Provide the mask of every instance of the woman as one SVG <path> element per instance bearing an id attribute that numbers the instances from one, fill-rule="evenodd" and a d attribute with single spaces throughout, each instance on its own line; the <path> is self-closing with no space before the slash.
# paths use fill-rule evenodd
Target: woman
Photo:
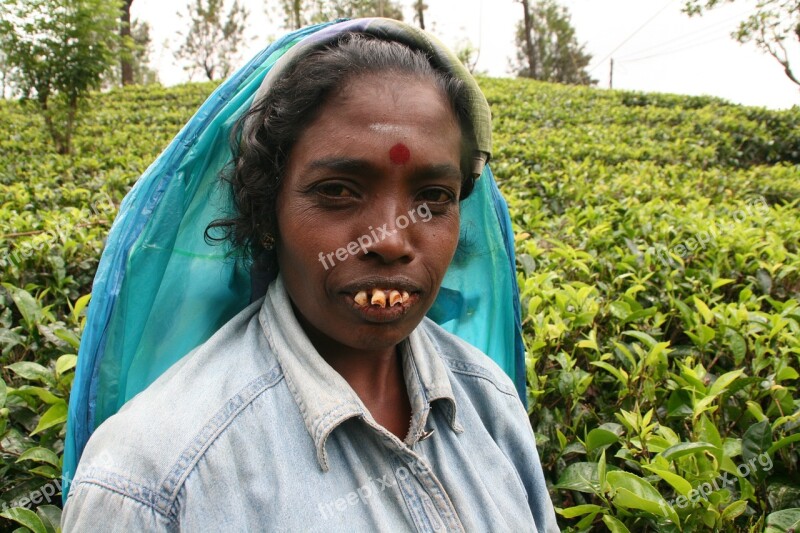
<path id="1" fill-rule="evenodd" d="M 376 20 L 339 23 L 309 45 L 293 47 L 265 77 L 251 108 L 243 120 L 230 179 L 236 212 L 209 225 L 208 238 L 226 238 L 255 261 L 254 292 L 262 279 L 268 286 L 267 292 L 98 427 L 84 451 L 64 509 L 64 530 L 357 530 L 556 531 L 555 520 L 527 416 L 512 382 L 486 355 L 425 318 L 461 245 L 460 202 L 469 196 L 488 156 L 481 114 L 487 109 L 451 67 L 432 64 L 430 41 L 414 46 L 400 36 L 412 30 L 395 22 Z"/>

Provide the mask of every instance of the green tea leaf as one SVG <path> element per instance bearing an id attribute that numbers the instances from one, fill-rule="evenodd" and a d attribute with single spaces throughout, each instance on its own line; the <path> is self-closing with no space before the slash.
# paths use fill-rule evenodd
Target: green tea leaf
<path id="1" fill-rule="evenodd" d="M 27 450 L 17 459 L 17 463 L 27 460 L 38 462 L 45 462 L 57 467 L 59 466 L 59 458 L 54 452 L 48 449 L 40 447 L 35 447 Z"/>
<path id="2" fill-rule="evenodd" d="M 628 375 L 623 369 L 618 369 L 603 361 L 593 361 L 589 364 L 602 368 L 612 374 L 622 385 L 627 386 L 628 382 Z"/>
<path id="3" fill-rule="evenodd" d="M 11 395 L 23 397 L 37 397 L 43 402 L 51 405 L 64 400 L 56 396 L 47 389 L 42 387 L 34 386 L 23 386 L 14 390 L 9 394 Z"/>
<path id="4" fill-rule="evenodd" d="M 742 458 L 747 462 L 768 451 L 772 444 L 772 430 L 768 420 L 764 420 L 752 425 L 746 430 L 742 439 Z"/>
<path id="5" fill-rule="evenodd" d="M 53 331 L 56 337 L 62 340 L 67 343 L 73 348 L 77 350 L 80 345 L 80 339 L 73 331 L 63 328 L 55 328 Z"/>
<path id="6" fill-rule="evenodd" d="M 790 367 L 784 367 L 777 373 L 775 379 L 776 383 L 779 383 L 783 381 L 792 380 L 797 379 L 800 375 L 794 368 Z"/>
<path id="7" fill-rule="evenodd" d="M 728 340 L 730 349 L 736 364 L 740 364 L 746 356 L 747 349 L 747 345 L 745 340 L 740 333 L 734 330 L 728 329 L 725 334 L 725 336 Z"/>
<path id="8" fill-rule="evenodd" d="M 46 505 L 40 505 L 35 512 L 39 515 L 47 529 L 48 533 L 60 533 L 60 527 L 62 511 L 60 508 L 54 505 L 44 504 Z"/>
<path id="9" fill-rule="evenodd" d="M 39 516 L 32 511 L 21 507 L 15 507 L 2 512 L 0 515 L 1 516 L 28 528 L 34 533 L 47 533 L 47 529 Z"/>
<path id="10" fill-rule="evenodd" d="M 2 346 L 2 355 L 7 356 L 15 346 L 24 346 L 25 342 L 25 338 L 15 331 L 10 330 L 6 328 L 0 328 L 0 346 Z"/>
<path id="11" fill-rule="evenodd" d="M 628 529 L 622 522 L 615 518 L 609 515 L 603 515 L 603 521 L 608 528 L 611 533 L 631 533 Z"/>
<path id="12" fill-rule="evenodd" d="M 28 292 L 9 283 L 2 283 L 2 286 L 8 290 L 13 300 L 21 314 L 28 330 L 32 331 L 35 327 L 37 323 L 42 322 L 43 313 L 39 304 L 33 296 Z"/>
<path id="13" fill-rule="evenodd" d="M 643 309 L 635 311 L 630 314 L 624 319 L 622 321 L 622 326 L 632 322 L 635 322 L 643 318 L 654 316 L 658 312 L 658 308 L 652 307 L 651 308 Z"/>
<path id="14" fill-rule="evenodd" d="M 613 316 L 621 320 L 625 320 L 631 314 L 631 310 L 629 305 L 622 301 L 614 301 L 609 304 L 609 309 Z"/>
<path id="15" fill-rule="evenodd" d="M 576 491 L 597 494 L 599 490 L 599 485 L 598 464 L 591 462 L 578 462 L 569 465 L 564 471 L 556 484 L 556 488 Z M 618 470 L 618 468 L 608 464 L 608 471 Z"/>
<path id="16" fill-rule="evenodd" d="M 10 369 L 19 376 L 30 381 L 39 381 L 45 383 L 52 381 L 51 373 L 47 368 L 35 362 L 23 361 L 6 366 L 6 368 Z"/>
<path id="17" fill-rule="evenodd" d="M 777 451 L 790 444 L 800 441 L 800 432 L 798 432 L 786 437 L 781 438 L 778 441 L 771 445 L 767 452 L 769 455 L 773 456 Z"/>
<path id="18" fill-rule="evenodd" d="M 710 327 L 703 324 L 697 325 L 697 334 L 698 344 L 704 346 L 708 343 L 715 338 L 715 331 Z"/>
<path id="19" fill-rule="evenodd" d="M 751 401 L 753 400 L 747 400 L 746 405 L 747 410 L 758 422 L 768 420 L 761 407 L 758 403 Z"/>
<path id="20" fill-rule="evenodd" d="M 739 369 L 734 371 L 728 372 L 718 377 L 717 379 L 708 390 L 708 395 L 715 396 L 720 394 L 731 384 L 737 379 L 744 374 L 744 369 Z"/>
<path id="21" fill-rule="evenodd" d="M 657 468 L 651 465 L 642 465 L 642 468 L 659 476 L 676 490 L 679 495 L 687 496 L 692 489 L 692 485 L 684 478 L 667 470 Z"/>
<path id="22" fill-rule="evenodd" d="M 591 513 L 597 513 L 603 511 L 603 508 L 597 505 L 591 504 L 584 504 L 562 509 L 556 509 L 557 513 L 566 518 L 572 518 L 583 515 Z"/>
<path id="23" fill-rule="evenodd" d="M 72 311 L 72 317 L 74 322 L 78 322 L 78 320 L 82 312 L 89 302 L 91 298 L 91 293 L 81 296 L 77 301 L 76 301 Z"/>
<path id="24" fill-rule="evenodd" d="M 31 434 L 33 435 L 52 427 L 65 422 L 67 418 L 67 404 L 63 400 L 58 403 L 52 405 L 42 416 L 37 426 Z"/>
<path id="25" fill-rule="evenodd" d="M 607 492 L 607 467 L 605 451 L 604 449 L 598 462 L 598 480 L 601 494 Z"/>
<path id="26" fill-rule="evenodd" d="M 765 533 L 789 533 L 795 531 L 800 525 L 800 508 L 792 508 L 773 512 L 767 516 Z"/>
<path id="27" fill-rule="evenodd" d="M 674 418 L 683 418 L 693 416 L 694 412 L 692 406 L 692 399 L 690 394 L 686 390 L 680 389 L 672 392 L 667 403 L 667 416 Z"/>
<path id="28" fill-rule="evenodd" d="M 615 433 L 601 428 L 595 428 L 588 433 L 586 440 L 587 451 L 591 452 L 603 446 L 606 446 L 618 442 L 619 438 Z"/>
<path id="29" fill-rule="evenodd" d="M 645 344 L 649 348 L 653 348 L 659 343 L 654 338 L 646 333 L 639 331 L 633 330 L 623 331 L 622 335 L 633 337 L 639 340 Z"/>
<path id="30" fill-rule="evenodd" d="M 737 500 L 726 507 L 721 514 L 722 521 L 732 521 L 736 518 L 744 513 L 747 507 L 747 502 L 743 500 Z"/>
<path id="31" fill-rule="evenodd" d="M 564 471 L 555 486 L 560 489 L 591 493 L 597 493 L 599 489 L 599 484 L 597 467 L 597 463 L 582 462 L 569 465 Z"/>
<path id="32" fill-rule="evenodd" d="M 716 290 L 716 289 L 734 282 L 736 281 L 732 279 L 718 278 L 712 285 L 712 290 Z"/>
<path id="33" fill-rule="evenodd" d="M 695 306 L 703 318 L 704 322 L 708 324 L 712 323 L 714 319 L 714 315 L 706 304 L 701 300 L 695 296 L 693 299 L 695 304 Z"/>
<path id="34" fill-rule="evenodd" d="M 56 372 L 59 376 L 72 369 L 76 367 L 77 361 L 77 355 L 71 354 L 67 354 L 59 357 L 57 361 L 55 366 Z"/>
<path id="35" fill-rule="evenodd" d="M 712 444 L 704 442 L 695 442 L 687 443 L 685 442 L 677 445 L 672 446 L 660 454 L 661 457 L 668 460 L 675 460 L 684 456 L 703 452 L 704 451 L 716 452 L 717 448 Z"/>
<path id="36" fill-rule="evenodd" d="M 639 509 L 647 512 L 655 516 L 669 517 L 675 524 L 679 524 L 679 519 L 675 511 L 652 485 L 645 480 L 631 473 L 622 471 L 608 472 L 607 480 L 611 489 L 614 494 L 613 499 L 614 504 L 629 509 Z"/>
<path id="37" fill-rule="evenodd" d="M 48 479 L 54 479 L 60 476 L 61 473 L 61 469 L 50 465 L 42 465 L 35 467 L 28 470 L 29 473 L 38 475 L 44 477 Z"/>

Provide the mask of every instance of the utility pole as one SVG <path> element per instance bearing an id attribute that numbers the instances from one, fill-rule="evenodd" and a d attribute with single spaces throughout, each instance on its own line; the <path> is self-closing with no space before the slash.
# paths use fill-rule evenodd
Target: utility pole
<path id="1" fill-rule="evenodd" d="M 609 85 L 609 88 L 612 89 L 613 87 L 613 79 L 614 61 L 612 57 L 610 60 Z"/>

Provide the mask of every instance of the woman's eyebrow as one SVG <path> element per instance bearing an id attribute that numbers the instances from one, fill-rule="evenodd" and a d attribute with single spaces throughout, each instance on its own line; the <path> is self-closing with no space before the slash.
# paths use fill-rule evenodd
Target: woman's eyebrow
<path id="1" fill-rule="evenodd" d="M 311 161 L 308 165 L 308 170 L 315 170 L 319 169 L 326 170 L 331 170 L 348 174 L 361 176 L 364 175 L 374 175 L 377 170 L 375 166 L 368 161 L 354 158 L 331 157 Z"/>
<path id="2" fill-rule="evenodd" d="M 366 160 L 353 158 L 341 157 L 328 157 L 311 161 L 307 167 L 310 170 L 330 170 L 356 176 L 373 176 L 380 172 L 379 167 Z M 451 163 L 441 163 L 416 167 L 413 172 L 413 178 L 416 180 L 423 180 L 444 179 L 451 178 L 455 180 L 461 180 L 462 177 L 460 169 Z"/>
<path id="3" fill-rule="evenodd" d="M 449 178 L 460 181 L 463 177 L 459 168 L 450 163 L 444 163 L 440 164 L 429 165 L 418 168 L 414 172 L 414 179 L 424 180 L 447 179 Z"/>

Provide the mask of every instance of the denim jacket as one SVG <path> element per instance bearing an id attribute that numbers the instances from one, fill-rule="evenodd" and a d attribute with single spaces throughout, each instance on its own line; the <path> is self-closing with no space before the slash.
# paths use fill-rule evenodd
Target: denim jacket
<path id="1" fill-rule="evenodd" d="M 489 358 L 426 318 L 401 345 L 404 374 L 413 413 L 407 437 L 402 441 L 376 422 L 347 382 L 323 360 L 299 326 L 280 277 L 270 287 L 265 298 L 250 305 L 195 351 L 189 354 L 97 428 L 83 453 L 62 518 L 63 531 L 558 531 L 529 420 L 511 382 Z"/>

